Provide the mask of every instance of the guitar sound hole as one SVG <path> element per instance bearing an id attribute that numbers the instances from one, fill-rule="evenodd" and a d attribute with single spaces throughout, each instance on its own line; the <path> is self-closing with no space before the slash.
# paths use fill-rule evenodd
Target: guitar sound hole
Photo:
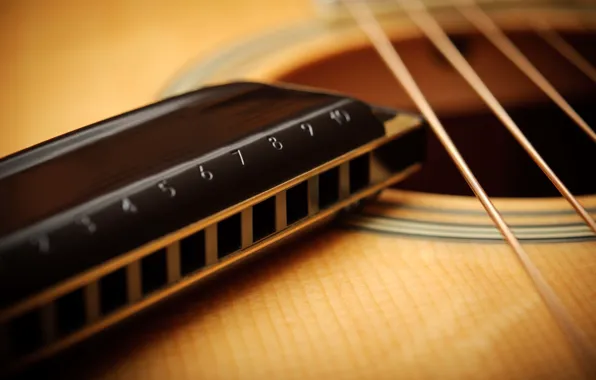
<path id="1" fill-rule="evenodd" d="M 560 194 L 525 151 L 492 115 L 480 114 L 449 118 L 444 120 L 452 138 L 475 174 L 490 195 L 500 197 L 556 197 Z M 549 105 L 528 106 L 508 110 L 510 114 L 537 150 L 554 171 L 574 194 L 596 194 L 596 176 L 590 175 L 589 162 L 596 163 L 596 151 L 593 147 L 593 143 L 577 126 L 567 120 L 565 115 L 555 106 Z M 427 142 L 428 152 L 424 169 L 405 181 L 398 186 L 404 189 L 460 195 L 472 195 L 471 191 L 434 135 L 430 135 Z M 589 104 L 576 103 L 576 108 L 588 121 L 596 122 L 596 113 Z M 483 125 L 482 129 L 474 127 L 478 125 Z"/>
<path id="2" fill-rule="evenodd" d="M 437 51 L 427 39 L 413 38 L 394 42 L 404 61 L 461 152 L 489 195 L 501 197 L 556 197 L 560 194 L 480 98 L 450 64 L 437 57 Z M 592 175 L 590 166 L 596 161 L 596 150 L 590 138 L 505 56 L 481 35 L 469 33 L 452 37 L 468 61 L 553 170 L 575 195 L 596 193 L 596 176 Z M 415 105 L 371 47 L 365 47 L 341 52 L 303 66 L 281 77 L 281 81 L 344 92 L 369 102 L 401 109 L 416 111 Z M 537 35 L 529 32 L 507 33 L 514 42 L 592 127 L 596 124 L 596 112 L 593 101 L 596 97 L 596 87 L 592 81 Z M 399 188 L 427 192 L 458 195 L 473 195 L 465 181 L 433 133 L 428 133 L 427 156 L 422 170 L 399 184 Z M 596 33 L 562 33 L 564 38 L 592 63 L 596 63 Z"/>

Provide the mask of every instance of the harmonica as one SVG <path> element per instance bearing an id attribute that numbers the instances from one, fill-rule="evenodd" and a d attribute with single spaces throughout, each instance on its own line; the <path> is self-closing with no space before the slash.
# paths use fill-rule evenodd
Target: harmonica
<path id="1" fill-rule="evenodd" d="M 331 219 L 417 171 L 424 159 L 426 143 L 424 121 L 416 114 L 375 106 L 347 96 L 284 85 L 270 85 L 248 82 L 236 82 L 207 87 L 155 103 L 92 125 L 6 157 L 0 163 L 0 356 L 4 367 L 18 367 L 49 356 L 87 338 L 217 272 Z"/>

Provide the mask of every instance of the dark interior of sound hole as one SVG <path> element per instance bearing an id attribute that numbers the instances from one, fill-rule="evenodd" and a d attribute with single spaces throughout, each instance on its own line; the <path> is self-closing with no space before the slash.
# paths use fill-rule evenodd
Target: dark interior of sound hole
<path id="1" fill-rule="evenodd" d="M 463 80 L 425 39 L 419 38 L 394 43 L 423 91 L 428 97 L 448 131 L 489 195 L 500 197 L 544 197 L 559 196 L 558 192 L 509 133 Z M 507 110 L 546 161 L 574 194 L 596 194 L 596 176 L 594 170 L 596 151 L 594 143 L 552 102 L 483 37 L 474 34 L 452 36 L 453 40 L 489 87 L 504 104 Z M 415 111 L 415 106 L 371 48 L 361 48 L 339 53 L 301 67 L 279 79 L 281 81 L 331 89 L 347 93 L 369 102 Z M 517 32 L 508 34 L 515 43 L 541 71 L 590 125 L 596 125 L 596 84 L 570 63 L 542 39 L 531 33 Z M 433 134 L 428 133 L 427 158 L 422 170 L 395 187 L 426 192 L 460 195 L 471 195 L 469 188 Z M 589 61 L 596 62 L 596 35 L 588 33 L 563 33 L 564 38 L 569 42 Z"/>

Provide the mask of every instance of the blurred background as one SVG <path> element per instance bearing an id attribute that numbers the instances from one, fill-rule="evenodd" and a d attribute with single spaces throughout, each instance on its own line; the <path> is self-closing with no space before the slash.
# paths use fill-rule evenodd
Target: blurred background
<path id="1" fill-rule="evenodd" d="M 157 99 L 160 90 L 186 67 L 202 57 L 238 41 L 238 35 L 250 36 L 308 18 L 315 13 L 313 2 L 306 0 L 174 0 L 164 1 L 118 0 L 88 1 L 66 0 L 1 0 L 0 5 L 0 50 L 2 54 L 0 74 L 0 157 L 69 131 L 148 103 Z"/>
<path id="2" fill-rule="evenodd" d="M 336 90 L 370 102 L 402 109 L 417 110 L 411 100 L 362 35 L 329 21 L 331 0 L 181 0 L 159 1 L 121 0 L 87 1 L 65 0 L 0 0 L 0 48 L 3 54 L 0 72 L 0 157 L 90 124 L 153 102 L 177 90 L 189 90 L 208 81 L 255 78 L 251 65 L 268 67 L 268 74 L 256 76 L 256 80 L 276 80 Z M 388 17 L 384 25 L 420 87 L 490 194 L 494 196 L 559 196 L 555 189 L 456 70 L 450 66 L 416 28 L 399 18 Z M 596 181 L 587 180 L 580 169 L 582 163 L 593 160 L 592 145 L 564 113 L 508 59 L 477 32 L 462 32 L 467 24 L 453 15 L 453 8 L 439 21 L 452 28 L 451 35 L 482 79 L 573 191 L 578 194 L 590 194 Z M 580 9 L 593 9 L 593 0 L 475 0 L 487 7 L 495 7 L 492 17 L 509 28 L 508 33 L 518 47 L 591 124 L 596 115 L 591 102 L 594 86 L 590 80 L 535 33 L 527 22 L 533 18 L 518 10 L 524 7 L 554 5 L 548 13 L 532 13 L 537 20 L 546 16 L 565 32 L 565 37 L 589 61 L 596 62 L 594 43 L 594 17 Z M 406 188 L 449 194 L 472 194 L 436 139 L 429 139 L 425 174 L 400 184 Z M 370 1 L 396 11 L 397 1 Z M 453 0 L 423 0 L 429 5 L 449 5 Z M 203 72 L 202 82 L 189 73 Z"/>

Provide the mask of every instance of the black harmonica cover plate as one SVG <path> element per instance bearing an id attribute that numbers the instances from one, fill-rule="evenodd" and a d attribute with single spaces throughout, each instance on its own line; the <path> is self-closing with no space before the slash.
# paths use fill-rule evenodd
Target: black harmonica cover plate
<path id="1" fill-rule="evenodd" d="M 159 102 L 84 128 L 5 158 L 0 163 L 0 306 L 5 306 L 112 258 L 249 198 L 384 135 L 384 125 L 373 114 L 369 106 L 357 100 L 340 96 L 261 84 L 241 82 L 210 87 Z"/>

